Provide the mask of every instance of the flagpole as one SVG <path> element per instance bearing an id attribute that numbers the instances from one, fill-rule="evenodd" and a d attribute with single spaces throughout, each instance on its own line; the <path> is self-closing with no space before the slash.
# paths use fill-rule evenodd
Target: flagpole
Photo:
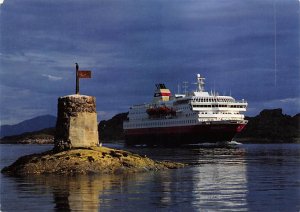
<path id="1" fill-rule="evenodd" d="M 77 63 L 76 64 L 76 94 L 79 94 L 79 80 L 78 73 L 79 67 Z"/>

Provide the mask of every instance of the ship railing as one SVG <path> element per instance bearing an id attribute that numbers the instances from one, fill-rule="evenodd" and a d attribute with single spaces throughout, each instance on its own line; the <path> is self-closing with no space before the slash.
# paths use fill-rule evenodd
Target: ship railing
<path id="1" fill-rule="evenodd" d="M 131 109 L 134 108 L 149 107 L 151 106 L 151 104 L 144 103 L 142 104 L 138 104 L 131 106 Z"/>
<path id="2" fill-rule="evenodd" d="M 174 119 L 178 117 L 175 116 L 152 116 L 154 117 L 142 118 L 138 120 L 161 120 L 164 119 L 162 120 L 167 119 Z"/>
<path id="3" fill-rule="evenodd" d="M 197 120 L 202 121 L 231 121 L 231 120 L 235 121 L 239 121 L 244 120 L 244 117 L 242 116 L 238 117 L 239 116 L 235 117 L 229 117 L 231 118 L 227 117 L 214 117 L 200 118 Z"/>
<path id="4" fill-rule="evenodd" d="M 246 103 L 247 105 L 247 100 L 246 102 L 243 98 L 242 100 L 237 100 L 233 103 Z"/>
<path id="5" fill-rule="evenodd" d="M 220 109 L 224 108 L 228 109 L 228 108 L 232 109 L 237 108 L 241 109 L 242 108 L 246 108 L 247 104 L 246 103 L 242 103 L 226 104 L 222 103 L 224 104 L 212 104 L 208 103 L 204 104 L 199 104 L 195 103 L 197 104 L 192 104 L 193 109 L 201 109 L 214 108 L 212 109 L 216 108 Z M 238 107 L 233 107 L 235 106 L 240 106 Z"/>

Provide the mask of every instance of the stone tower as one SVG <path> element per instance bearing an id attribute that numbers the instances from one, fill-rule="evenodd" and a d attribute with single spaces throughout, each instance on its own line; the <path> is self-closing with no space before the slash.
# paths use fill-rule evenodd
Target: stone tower
<path id="1" fill-rule="evenodd" d="M 54 141 L 54 150 L 59 151 L 67 150 L 73 148 L 86 147 L 99 146 L 97 119 L 96 104 L 95 97 L 76 94 L 62 97 L 58 98 L 58 107 L 56 129 L 56 133 Z"/>

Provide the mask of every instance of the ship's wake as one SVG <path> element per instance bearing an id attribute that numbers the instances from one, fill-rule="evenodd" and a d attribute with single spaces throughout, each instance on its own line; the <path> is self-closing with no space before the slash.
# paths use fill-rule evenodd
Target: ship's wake
<path id="1" fill-rule="evenodd" d="M 221 147 L 227 148 L 236 147 L 240 145 L 241 145 L 243 144 L 236 141 L 223 141 L 221 142 L 214 142 L 212 143 L 208 142 L 196 144 L 191 144 L 187 146 L 189 146 L 203 148 L 223 148 Z"/>

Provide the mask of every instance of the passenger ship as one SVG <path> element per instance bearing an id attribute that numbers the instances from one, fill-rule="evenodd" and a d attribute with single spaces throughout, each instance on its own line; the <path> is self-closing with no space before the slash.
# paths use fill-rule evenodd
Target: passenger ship
<path id="1" fill-rule="evenodd" d="M 130 107 L 127 119 L 123 124 L 125 136 L 125 141 L 127 145 L 176 146 L 191 144 L 224 142 L 231 141 L 235 134 L 241 131 L 247 123 L 242 113 L 246 111 L 247 103 L 245 100 L 238 101 L 230 96 L 221 96 L 215 93 L 206 92 L 204 88 L 204 78 L 197 74 L 197 90 L 193 92 L 184 94 L 176 94 L 172 96 L 170 90 L 163 84 L 157 84 L 152 103 L 136 105 Z"/>

